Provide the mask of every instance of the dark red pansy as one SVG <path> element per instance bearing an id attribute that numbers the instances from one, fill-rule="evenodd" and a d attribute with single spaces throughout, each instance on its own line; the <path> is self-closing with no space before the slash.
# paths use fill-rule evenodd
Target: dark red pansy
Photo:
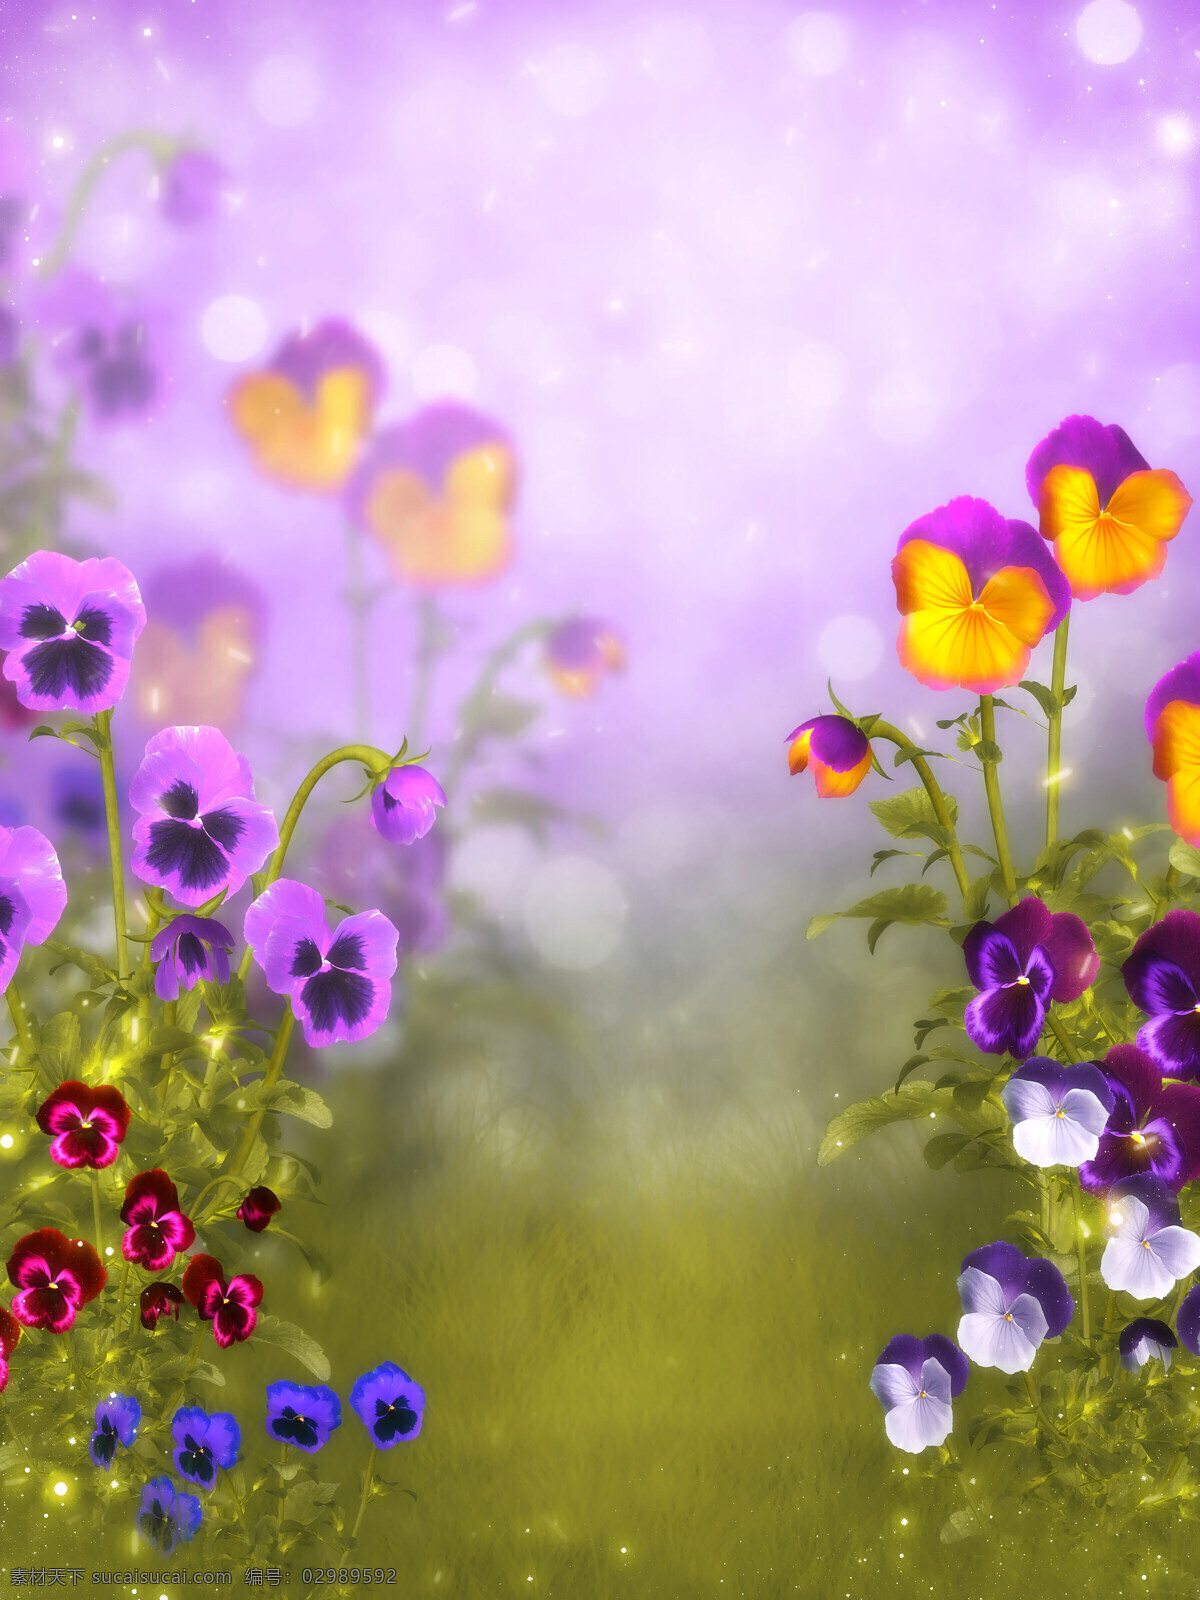
<path id="1" fill-rule="evenodd" d="M 68 1168 L 104 1168 L 114 1163 L 128 1128 L 131 1112 L 121 1093 L 109 1085 L 91 1087 L 77 1080 L 69 1080 L 54 1089 L 36 1113 L 37 1124 L 44 1133 L 54 1136 L 50 1151 L 52 1160 Z"/>
<path id="2" fill-rule="evenodd" d="M 21 1330 L 20 1325 L 7 1309 L 0 1307 L 0 1393 L 7 1385 L 9 1373 L 8 1359 L 18 1343 Z"/>
<path id="3" fill-rule="evenodd" d="M 203 1320 L 213 1320 L 214 1338 L 221 1348 L 248 1338 L 253 1331 L 257 1320 L 255 1308 L 262 1302 L 263 1286 L 254 1275 L 238 1274 L 226 1282 L 222 1265 L 216 1258 L 202 1254 L 192 1257 L 183 1279 L 183 1292 Z"/>
<path id="4" fill-rule="evenodd" d="M 7 1263 L 8 1278 L 18 1290 L 12 1301 L 12 1313 L 21 1324 L 58 1333 L 64 1332 L 72 1326 L 79 1308 L 99 1295 L 107 1279 L 106 1271 L 93 1247 L 82 1240 L 70 1240 L 57 1229 L 48 1226 L 18 1240 Z"/>
<path id="5" fill-rule="evenodd" d="M 184 1302 L 184 1296 L 180 1289 L 170 1283 L 156 1282 L 143 1289 L 140 1296 L 140 1318 L 143 1328 L 153 1332 L 162 1316 L 172 1315 L 178 1321 L 180 1305 Z"/>
<path id="6" fill-rule="evenodd" d="M 137 1174 L 127 1185 L 126 1198 L 120 1213 L 121 1219 L 130 1225 L 122 1241 L 122 1254 L 126 1260 L 154 1273 L 170 1266 L 176 1254 L 189 1249 L 194 1242 L 195 1231 L 192 1223 L 181 1211 L 176 1187 L 164 1170 L 157 1168 Z"/>
<path id="7" fill-rule="evenodd" d="M 271 1219 L 281 1208 L 281 1202 L 270 1188 L 263 1186 L 257 1186 L 249 1191 L 238 1208 L 237 1216 L 249 1230 L 259 1233 L 267 1227 Z"/>

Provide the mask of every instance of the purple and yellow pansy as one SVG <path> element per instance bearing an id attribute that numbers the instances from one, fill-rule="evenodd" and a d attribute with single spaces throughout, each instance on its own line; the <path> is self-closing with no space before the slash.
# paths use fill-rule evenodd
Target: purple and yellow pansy
<path id="1" fill-rule="evenodd" d="M 1053 543 L 1055 556 L 1076 599 L 1087 600 L 1104 593 L 1128 594 L 1161 573 L 1166 557 L 1166 545 L 1176 535 L 1193 501 L 1175 472 L 1152 468 L 1117 424 L 1103 425 L 1090 416 L 1070 416 L 1034 449 L 1026 469 L 1027 488 L 1039 512 L 1041 536 Z"/>
<path id="2" fill-rule="evenodd" d="M 963 496 L 914 521 L 901 537 L 891 568 L 902 618 L 897 645 L 902 666 L 927 687 L 942 689 L 959 686 L 984 695 L 1016 683 L 1025 675 L 1032 648 L 1068 614 L 1070 589 L 1035 530 L 1027 523 L 1006 519 L 984 500 Z"/>
<path id="3" fill-rule="evenodd" d="M 1165 673 L 1149 696 L 1145 717 L 1146 731 L 1152 747 L 1154 775 L 1168 784 L 1168 819 L 1175 832 L 1189 844 L 1200 846 L 1200 651 Z"/>
<path id="4" fill-rule="evenodd" d="M 824 798 L 849 796 L 861 784 L 872 764 L 872 754 L 868 739 L 853 721 L 837 714 L 811 718 L 787 735 L 789 770 L 794 776 L 808 769 L 812 771 L 818 796 Z"/>

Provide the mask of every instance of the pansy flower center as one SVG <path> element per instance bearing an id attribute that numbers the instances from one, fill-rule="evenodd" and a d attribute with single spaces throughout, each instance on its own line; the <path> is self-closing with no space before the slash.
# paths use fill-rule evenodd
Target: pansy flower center
<path id="1" fill-rule="evenodd" d="M 1006 1312 L 1004 1320 L 1011 1322 L 1014 1320 L 1011 1312 Z"/>
<path id="2" fill-rule="evenodd" d="M 1029 978 L 1024 974 L 1022 974 L 1015 980 L 1017 985 L 1022 986 L 1028 986 L 1030 982 Z"/>
<path id="3" fill-rule="evenodd" d="M 1130 1135 L 1130 1137 L 1136 1145 L 1143 1145 L 1147 1142 L 1141 1132 L 1134 1130 Z"/>
<path id="4" fill-rule="evenodd" d="M 1060 1107 L 1055 1110 L 1055 1117 L 1059 1119 L 1065 1118 L 1066 1114 L 1063 1108 Z"/>

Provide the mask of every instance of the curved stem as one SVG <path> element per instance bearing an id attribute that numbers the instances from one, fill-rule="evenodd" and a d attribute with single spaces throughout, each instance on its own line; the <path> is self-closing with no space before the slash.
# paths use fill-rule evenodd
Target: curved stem
<path id="1" fill-rule="evenodd" d="M 164 901 L 164 890 L 160 887 L 150 889 L 147 895 L 147 915 L 146 937 L 141 964 L 142 973 L 148 973 L 153 966 L 152 953 L 153 938 L 161 921 Z M 144 1020 L 148 1019 L 150 1011 L 150 997 L 147 993 L 138 1000 L 138 1017 Z"/>
<path id="2" fill-rule="evenodd" d="M 120 826 L 111 735 L 111 709 L 97 714 L 95 721 L 104 795 L 112 882 L 118 976 L 124 984 L 131 974 L 126 936 L 126 916 Z"/>
<path id="3" fill-rule="evenodd" d="M 476 684 L 461 704 L 459 737 L 453 749 L 442 785 L 448 802 L 479 742 L 479 735 L 462 736 L 461 723 L 469 719 L 472 713 L 478 714 L 491 696 L 500 673 L 516 656 L 528 641 L 547 636 L 551 625 L 543 620 L 523 625 L 500 644 L 486 657 Z"/>
<path id="4" fill-rule="evenodd" d="M 1065 683 L 1068 634 L 1070 615 L 1069 611 L 1056 630 L 1055 635 L 1051 690 L 1055 708 L 1048 717 L 1047 803 L 1046 844 L 1050 846 L 1055 843 L 1058 833 L 1058 804 L 1061 768 L 1061 729 L 1063 710 L 1061 701 Z"/>
<path id="5" fill-rule="evenodd" d="M 31 1057 L 35 1049 L 30 1020 L 14 979 L 7 987 L 6 996 L 22 1053 Z"/>
<path id="6" fill-rule="evenodd" d="M 1004 816 L 996 762 L 981 756 L 985 789 L 1005 892 L 1011 905 L 1015 905 L 1018 899 Z M 984 743 L 996 747 L 994 702 L 991 695 L 983 695 L 980 700 L 981 732 Z"/>
<path id="7" fill-rule="evenodd" d="M 262 1082 L 264 1090 L 274 1084 L 280 1076 L 294 1024 L 294 1017 L 289 1000 L 280 1022 L 273 1052 Z M 231 1180 L 240 1173 L 249 1155 L 265 1115 L 265 1108 L 260 1107 L 252 1116 L 243 1134 L 228 1170 L 223 1176 Z M 216 1208 L 210 1204 L 208 1214 Z M 199 1222 L 198 1216 L 192 1221 Z"/>
<path id="8" fill-rule="evenodd" d="M 132 130 L 109 139 L 101 144 L 79 177 L 69 198 L 58 237 L 48 254 L 42 258 L 38 270 L 42 279 L 51 276 L 63 266 L 69 257 L 80 225 L 92 196 L 114 158 L 132 150 L 144 150 L 157 164 L 165 161 L 175 148 L 175 142 L 152 130 Z"/>
<path id="9" fill-rule="evenodd" d="M 948 853 L 964 903 L 971 886 L 953 823 L 944 795 L 925 757 L 914 753 L 911 757 L 912 763 L 925 788 L 937 820 L 947 830 L 950 840 Z M 884 722 L 875 722 L 870 739 L 883 738 L 903 749 L 915 752 L 917 748 L 909 738 L 891 724 Z"/>
<path id="10" fill-rule="evenodd" d="M 214 1189 L 223 1184 L 238 1184 L 238 1178 L 231 1173 L 221 1175 L 207 1183 L 196 1197 L 192 1204 L 193 1214 L 197 1213 L 201 1200 Z"/>
<path id="11" fill-rule="evenodd" d="M 371 1451 L 367 1467 L 364 1476 L 363 1492 L 355 1522 L 351 1532 L 350 1539 L 352 1544 L 356 1540 L 362 1523 L 369 1497 L 378 1449 L 374 1439 L 372 1439 Z"/>
<path id="12" fill-rule="evenodd" d="M 1081 1190 L 1077 1176 L 1073 1185 L 1073 1203 L 1079 1276 L 1083 1338 L 1086 1343 L 1090 1343 L 1090 1320 L 1089 1297 L 1086 1266 L 1086 1249 L 1081 1210 Z"/>

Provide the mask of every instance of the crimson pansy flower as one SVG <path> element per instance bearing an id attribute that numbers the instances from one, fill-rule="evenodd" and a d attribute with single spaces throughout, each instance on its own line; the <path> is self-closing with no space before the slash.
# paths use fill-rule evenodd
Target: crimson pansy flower
<path id="1" fill-rule="evenodd" d="M 7 1263 L 8 1278 L 19 1291 L 12 1299 L 12 1312 L 20 1323 L 58 1333 L 64 1332 L 72 1326 L 79 1308 L 97 1297 L 107 1281 L 107 1273 L 93 1247 L 83 1240 L 70 1240 L 56 1228 L 46 1227 L 23 1237 L 17 1243 Z"/>
<path id="2" fill-rule="evenodd" d="M 260 869 L 279 842 L 277 827 L 270 809 L 256 800 L 249 765 L 216 728 L 183 726 L 166 729 L 151 739 L 130 789 L 130 802 L 140 815 L 133 828 L 132 870 L 145 881 L 167 890 L 180 902 L 196 907 L 222 890 L 234 894 L 251 874 Z"/>
<path id="3" fill-rule="evenodd" d="M 1185 1079 L 1200 1078 L 1200 914 L 1178 908 L 1140 935 L 1121 972 L 1131 1000 L 1150 1017 L 1138 1032 L 1137 1043 L 1166 1074 Z"/>
<path id="4" fill-rule="evenodd" d="M 237 1210 L 237 1216 L 249 1230 L 257 1233 L 265 1230 L 271 1219 L 281 1208 L 281 1202 L 272 1190 L 265 1186 L 258 1186 L 251 1189 L 246 1195 Z"/>
<path id="5" fill-rule="evenodd" d="M 1040 899 L 1030 896 L 992 922 L 978 922 L 964 940 L 963 951 L 969 977 L 981 994 L 965 1008 L 965 1025 L 968 1035 L 984 1053 L 1007 1053 L 1020 1060 L 1032 1054 L 1041 1035 L 1049 1002 L 1070 1002 L 1079 998 L 1093 981 L 1100 965 L 1090 934 L 1082 920 L 1070 913 L 1052 914 Z"/>
<path id="6" fill-rule="evenodd" d="M 202 1319 L 212 1321 L 215 1341 L 222 1348 L 248 1338 L 253 1331 L 257 1320 L 256 1308 L 262 1301 L 263 1287 L 255 1275 L 239 1274 L 226 1281 L 221 1263 L 211 1256 L 200 1254 L 192 1257 L 183 1277 L 183 1293 Z"/>
<path id="7" fill-rule="evenodd" d="M 14 976 L 24 944 L 40 945 L 54 930 L 66 906 L 67 892 L 58 858 L 49 840 L 36 828 L 23 826 L 12 830 L 0 826 L 0 989 L 5 988 Z"/>
<path id="8" fill-rule="evenodd" d="M 379 910 L 348 916 L 331 932 L 325 920 L 325 901 L 317 892 L 294 880 L 280 878 L 248 908 L 243 932 L 272 991 L 289 996 L 309 1046 L 356 1041 L 374 1033 L 386 1018 L 397 959 L 398 930 Z"/>
<path id="9" fill-rule="evenodd" d="M 77 1080 L 69 1080 L 57 1086 L 38 1109 L 35 1120 L 44 1133 L 54 1136 L 49 1155 L 58 1164 L 74 1169 L 83 1167 L 104 1168 L 114 1163 L 127 1131 L 131 1115 L 130 1108 L 118 1090 L 109 1085 L 89 1086 Z"/>
<path id="10" fill-rule="evenodd" d="M 94 558 L 81 562 L 55 552 L 36 551 L 0 581 L 0 649 L 7 651 L 3 675 L 13 683 L 23 706 L 42 711 L 74 709 L 91 715 L 115 707 L 127 684 L 132 648 L 147 619 L 135 579 L 125 566 L 114 558 Z"/>
<path id="11" fill-rule="evenodd" d="M 163 1316 L 172 1315 L 178 1321 L 179 1307 L 184 1301 L 184 1295 L 176 1286 L 163 1282 L 156 1282 L 142 1290 L 139 1303 L 141 1325 L 150 1332 L 156 1329 L 158 1322 Z"/>
<path id="12" fill-rule="evenodd" d="M 130 1225 L 122 1241 L 122 1254 L 126 1260 L 153 1273 L 170 1266 L 176 1254 L 188 1250 L 196 1238 L 193 1224 L 181 1211 L 176 1187 L 164 1170 L 156 1168 L 136 1175 L 127 1185 L 125 1201 L 120 1212 L 121 1220 Z"/>
<path id="13" fill-rule="evenodd" d="M 164 1003 L 177 1000 L 181 987 L 190 991 L 201 979 L 226 984 L 230 974 L 228 954 L 236 942 L 229 930 L 216 919 L 184 915 L 176 918 L 154 936 L 151 946 L 151 959 L 156 962 L 155 992 Z"/>
<path id="14" fill-rule="evenodd" d="M 6 1308 L 0 1307 L 0 1393 L 7 1386 L 9 1371 L 8 1359 L 16 1347 L 20 1337 L 21 1328 L 19 1322 Z"/>
<path id="15" fill-rule="evenodd" d="M 1178 1083 L 1165 1083 L 1157 1066 L 1146 1053 L 1131 1043 L 1113 1047 L 1099 1065 L 1113 1091 L 1114 1105 L 1094 1158 L 1078 1168 L 1083 1189 L 1103 1195 L 1112 1184 L 1145 1173 L 1153 1174 L 1175 1193 L 1200 1173 L 1200 1088 Z"/>

